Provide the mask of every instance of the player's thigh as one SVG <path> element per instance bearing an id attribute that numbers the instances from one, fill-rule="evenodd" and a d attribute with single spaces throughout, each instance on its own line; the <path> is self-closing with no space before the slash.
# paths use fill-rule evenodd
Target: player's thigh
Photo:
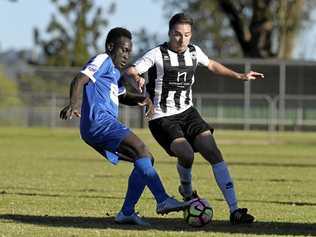
<path id="1" fill-rule="evenodd" d="M 119 145 L 126 136 L 130 133 L 130 129 L 116 119 L 112 118 L 106 118 L 102 120 L 94 123 L 89 127 L 80 129 L 81 134 L 81 138 L 88 144 L 93 146 L 100 147 L 108 151 L 115 153 Z"/>
<path id="2" fill-rule="evenodd" d="M 204 121 L 196 109 L 192 107 L 187 111 L 185 119 L 185 124 L 184 128 L 185 136 L 195 151 L 200 151 L 196 148 L 202 148 L 200 147 L 204 144 L 201 145 L 202 142 L 205 141 L 204 136 L 201 136 L 201 134 L 208 134 L 212 135 L 214 129 L 211 127 L 209 125 L 206 121 Z M 209 141 L 206 145 L 210 145 Z"/>
<path id="3" fill-rule="evenodd" d="M 155 139 L 164 149 L 170 156 L 175 156 L 175 154 L 171 151 L 170 146 L 174 140 L 180 138 L 184 138 L 184 134 L 180 125 L 175 119 L 172 118 L 175 116 L 167 116 L 169 117 L 165 117 L 156 119 L 149 121 L 149 128 L 151 132 L 151 133 Z"/>
<path id="4" fill-rule="evenodd" d="M 84 141 L 98 152 L 108 160 L 116 165 L 119 159 L 117 152 L 118 148 L 122 142 L 131 132 L 125 125 L 114 119 L 109 119 L 103 122 L 95 125 L 93 130 L 88 132 L 81 130 L 81 136 Z M 128 161 L 133 161 L 133 158 L 127 158 Z M 128 153 L 128 157 L 131 155 Z"/>
<path id="5" fill-rule="evenodd" d="M 134 159 L 136 159 L 143 156 L 151 156 L 151 155 L 147 147 L 141 139 L 131 131 L 130 131 L 121 142 L 118 147 L 117 150 L 118 153 L 129 154 L 127 155 L 133 156 Z"/>
<path id="6" fill-rule="evenodd" d="M 120 160 L 121 160 L 119 156 L 116 152 L 109 152 L 109 149 L 106 149 L 104 146 L 96 144 L 87 144 L 89 145 L 93 148 L 99 153 L 107 160 L 113 164 L 117 165 Z M 128 161 L 133 162 L 133 160 L 129 158 L 124 160 Z"/>
<path id="7" fill-rule="evenodd" d="M 185 117 L 185 123 L 184 128 L 185 136 L 190 143 L 192 145 L 193 145 L 195 138 L 200 134 L 206 131 L 213 133 L 214 129 L 205 121 L 204 120 L 199 113 L 195 108 L 192 107 L 186 112 Z"/>
<path id="8" fill-rule="evenodd" d="M 218 163 L 219 162 L 223 160 L 222 155 L 211 132 L 211 131 L 208 130 L 201 133 L 196 136 L 193 142 L 195 150 L 199 152 L 202 156 L 212 164 Z"/>

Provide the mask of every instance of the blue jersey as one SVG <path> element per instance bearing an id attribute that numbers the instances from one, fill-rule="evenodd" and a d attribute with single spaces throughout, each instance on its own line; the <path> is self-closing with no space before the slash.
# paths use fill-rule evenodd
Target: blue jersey
<path id="1" fill-rule="evenodd" d="M 96 120 L 99 114 L 105 112 L 111 114 L 115 119 L 118 115 L 118 95 L 125 93 L 125 88 L 121 86 L 120 77 L 120 72 L 114 65 L 110 57 L 106 54 L 100 54 L 90 59 L 82 69 L 81 72 L 89 77 L 92 80 L 85 86 L 84 91 L 83 109 L 82 113 L 85 115 L 89 115 L 90 119 Z"/>
<path id="2" fill-rule="evenodd" d="M 121 131 L 124 135 L 128 129 L 123 128 L 121 125 L 117 126 L 118 108 L 119 103 L 118 98 L 119 95 L 125 93 L 125 88 L 121 85 L 120 78 L 120 71 L 116 68 L 111 59 L 106 53 L 100 54 L 90 59 L 82 69 L 81 72 L 91 79 L 84 87 L 81 114 L 80 129 L 82 138 L 88 143 L 108 145 L 111 139 L 113 142 L 113 133 L 117 132 L 117 136 Z M 114 145 L 110 145 L 109 148 L 115 148 Z"/>

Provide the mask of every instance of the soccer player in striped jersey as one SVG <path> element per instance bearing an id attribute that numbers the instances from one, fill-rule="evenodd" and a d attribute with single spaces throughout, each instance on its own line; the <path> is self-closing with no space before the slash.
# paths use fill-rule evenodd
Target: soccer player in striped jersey
<path id="1" fill-rule="evenodd" d="M 145 221 L 136 214 L 134 209 L 146 185 L 147 185 L 154 196 L 157 203 L 156 213 L 160 214 L 164 214 L 174 211 L 182 210 L 187 207 L 187 203 L 178 201 L 167 194 L 153 165 L 153 157 L 143 142 L 128 128 L 118 121 L 118 107 L 119 101 L 129 105 L 139 105 L 148 107 L 148 113 L 152 112 L 152 102 L 147 96 L 128 94 L 122 84 L 121 72 L 128 60 L 132 49 L 131 33 L 126 29 L 117 27 L 112 29 L 108 34 L 105 45 L 106 52 L 91 58 L 72 81 L 70 88 L 70 103 L 62 109 L 60 113 L 60 119 L 68 119 L 74 116 L 80 117 L 80 131 L 82 139 L 89 145 L 111 162 L 116 165 L 119 160 L 126 160 L 133 163 L 134 167 L 128 181 L 128 187 L 123 206 L 121 210 L 115 217 L 115 222 L 123 224 L 134 224 L 147 226 L 149 223 Z M 80 111 L 80 97 L 83 89 L 83 96 L 82 103 Z"/>
<path id="2" fill-rule="evenodd" d="M 199 152 L 211 165 L 217 184 L 222 192 L 230 210 L 230 220 L 232 224 L 253 223 L 254 217 L 248 213 L 246 208 L 239 208 L 232 179 L 226 164 L 213 136 L 214 129 L 207 124 L 201 117 L 197 110 L 193 107 L 192 98 L 192 92 L 191 88 L 195 80 L 194 76 L 196 69 L 199 64 L 205 66 L 213 73 L 242 81 L 247 80 L 254 80 L 264 78 L 263 74 L 257 72 L 251 71 L 247 73 L 238 73 L 211 59 L 196 45 L 190 43 L 192 34 L 192 29 L 193 21 L 190 17 L 183 13 L 178 13 L 171 18 L 169 22 L 169 41 L 162 44 L 150 50 L 130 67 L 126 71 L 127 75 L 133 78 L 138 84 L 141 89 L 146 81 L 140 75 L 148 71 L 148 82 L 146 86 L 147 91 L 154 105 L 154 113 L 149 123 L 149 128 L 152 134 L 157 141 L 166 151 L 170 155 L 178 158 L 177 169 L 180 179 L 179 191 L 186 201 L 197 196 L 196 192 L 192 190 L 192 176 L 191 171 L 195 152 Z"/>

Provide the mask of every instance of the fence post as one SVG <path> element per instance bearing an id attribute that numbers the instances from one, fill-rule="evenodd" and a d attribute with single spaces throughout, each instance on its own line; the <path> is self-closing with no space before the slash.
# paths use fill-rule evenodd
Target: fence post
<path id="1" fill-rule="evenodd" d="M 250 81 L 248 81 L 244 83 L 244 130 L 249 130 L 250 128 L 250 102 L 251 86 Z M 251 66 L 249 62 L 246 62 L 245 65 L 245 72 L 247 72 L 251 70 Z"/>
<path id="2" fill-rule="evenodd" d="M 300 131 L 302 128 L 304 122 L 304 118 L 303 113 L 304 115 L 303 109 L 300 105 L 296 110 L 296 123 L 295 121 L 294 129 Z"/>
<path id="3" fill-rule="evenodd" d="M 277 105 L 278 97 L 272 98 L 271 99 L 269 95 L 268 99 L 269 97 L 268 101 L 270 109 L 270 116 L 269 131 L 273 132 L 274 131 L 276 130 L 276 122 L 277 114 L 276 116 L 277 112 Z"/>
<path id="4" fill-rule="evenodd" d="M 282 61 L 280 65 L 279 91 L 279 130 L 282 131 L 284 130 L 285 118 L 285 102 L 286 84 L 286 66 L 284 61 Z"/>
<path id="5" fill-rule="evenodd" d="M 57 111 L 57 103 L 56 94 L 54 93 L 52 93 L 51 96 L 50 117 L 50 127 L 56 127 Z"/>

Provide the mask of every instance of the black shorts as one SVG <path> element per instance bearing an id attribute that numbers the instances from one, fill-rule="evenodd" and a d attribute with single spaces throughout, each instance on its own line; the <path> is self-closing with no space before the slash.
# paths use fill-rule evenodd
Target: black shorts
<path id="1" fill-rule="evenodd" d="M 213 134 L 214 129 L 209 126 L 209 124 L 204 121 L 196 109 L 192 107 L 183 112 L 179 114 L 169 116 L 156 119 L 149 121 L 149 128 L 152 134 L 156 140 L 166 151 L 169 155 L 174 156 L 174 155 L 170 149 L 170 145 L 176 138 L 180 138 L 184 137 L 192 146 L 194 150 L 193 142 L 196 136 L 201 133 L 205 131 L 210 130 Z"/>

